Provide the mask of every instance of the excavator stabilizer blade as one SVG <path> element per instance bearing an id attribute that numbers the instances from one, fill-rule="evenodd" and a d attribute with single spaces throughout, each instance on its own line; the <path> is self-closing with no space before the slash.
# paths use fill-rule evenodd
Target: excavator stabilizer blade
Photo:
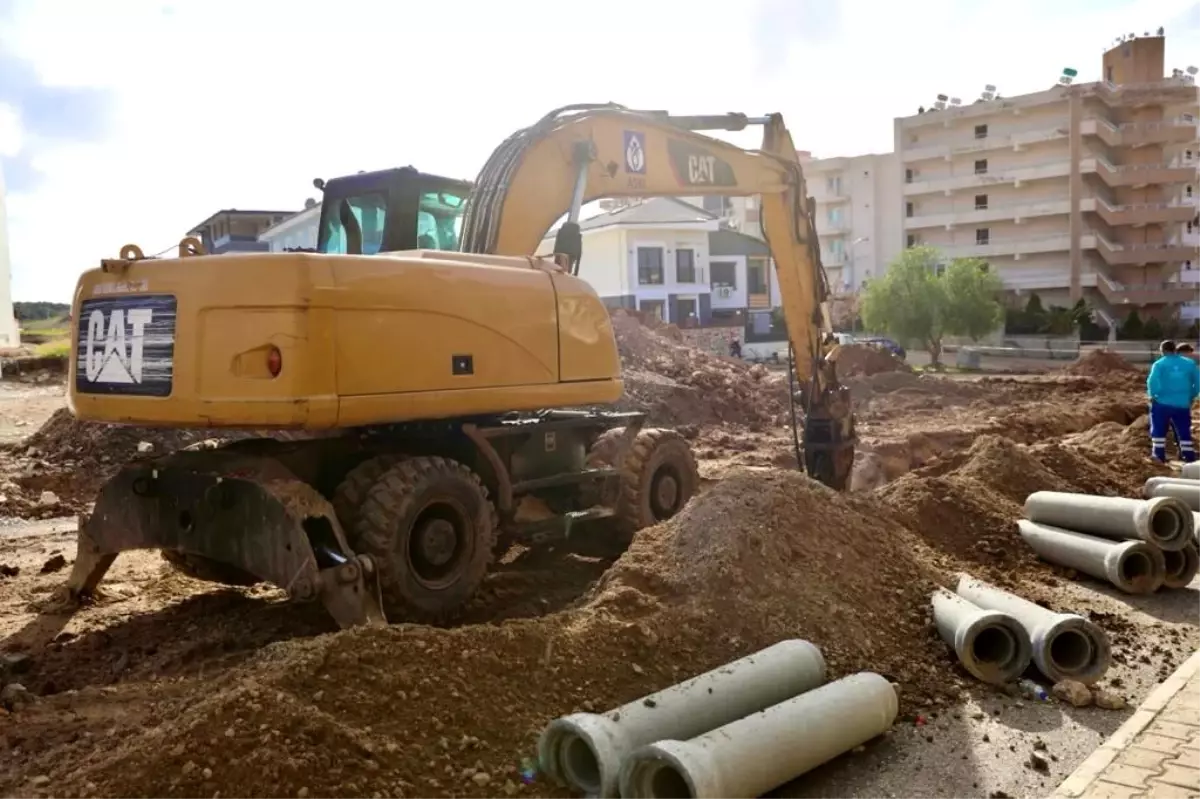
<path id="1" fill-rule="evenodd" d="M 160 549 L 208 559 L 252 578 L 241 582 L 268 581 L 284 589 L 294 599 L 301 601 L 321 600 L 341 627 L 385 622 L 376 571 L 369 557 L 352 553 L 330 502 L 275 460 L 220 450 L 180 452 L 157 460 L 127 465 L 102 488 L 90 518 L 81 518 L 77 560 L 65 590 L 74 599 L 93 591 L 118 552 L 139 549 Z"/>

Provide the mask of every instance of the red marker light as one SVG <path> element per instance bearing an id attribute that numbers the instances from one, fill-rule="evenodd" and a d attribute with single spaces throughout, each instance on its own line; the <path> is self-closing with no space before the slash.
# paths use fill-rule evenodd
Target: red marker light
<path id="1" fill-rule="evenodd" d="M 273 346 L 269 348 L 267 358 L 267 368 L 273 378 L 278 376 L 282 369 L 282 352 L 276 347 Z"/>

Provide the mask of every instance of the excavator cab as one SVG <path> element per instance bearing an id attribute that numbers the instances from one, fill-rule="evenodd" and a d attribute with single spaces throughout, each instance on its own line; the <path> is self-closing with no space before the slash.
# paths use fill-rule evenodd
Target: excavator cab
<path id="1" fill-rule="evenodd" d="M 455 251 L 459 249 L 463 212 L 472 186 L 470 182 L 423 173 L 410 166 L 334 178 L 327 182 L 317 179 L 314 184 L 324 195 L 318 238 L 318 252 L 329 254 L 373 254 L 418 249 Z"/>

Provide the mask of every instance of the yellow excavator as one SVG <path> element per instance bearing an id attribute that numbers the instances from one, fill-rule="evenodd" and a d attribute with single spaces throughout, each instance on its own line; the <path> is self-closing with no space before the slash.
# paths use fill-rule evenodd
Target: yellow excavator
<path id="1" fill-rule="evenodd" d="M 77 560 L 63 592 L 68 602 L 91 593 L 122 550 L 155 549 L 189 575 L 231 584 L 275 583 L 296 600 L 321 600 L 341 627 L 396 619 L 445 621 L 469 602 L 498 552 L 514 542 L 540 544 L 588 521 L 621 539 L 677 513 L 697 490 L 699 479 L 691 447 L 676 431 L 647 428 L 643 414 L 592 410 L 622 396 L 621 366 L 608 309 L 578 273 L 582 251 L 580 206 L 599 197 L 761 195 L 763 232 L 774 258 L 794 363 L 793 414 L 798 461 L 815 479 L 843 490 L 853 463 L 855 434 L 849 396 L 836 380 L 824 303 L 827 289 L 803 173 L 781 116 L 675 116 L 606 104 L 563 107 L 510 137 L 492 155 L 473 184 L 399 168 L 318 182 L 324 193 L 317 252 L 207 255 L 196 239 L 183 239 L 176 258 L 146 258 L 134 244 L 81 276 L 74 299 L 69 407 L 83 421 L 231 430 L 241 439 L 128 463 L 100 489 L 92 514 L 80 518 Z M 752 124 L 763 127 L 762 150 L 747 151 L 696 132 L 743 129 Z M 551 257 L 530 255 L 563 212 Z"/>

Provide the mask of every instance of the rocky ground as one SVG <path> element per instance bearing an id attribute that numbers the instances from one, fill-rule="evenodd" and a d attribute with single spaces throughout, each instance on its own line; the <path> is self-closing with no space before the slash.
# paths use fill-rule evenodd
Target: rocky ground
<path id="1" fill-rule="evenodd" d="M 963 570 L 1002 584 L 1048 606 L 1088 614 L 1109 631 L 1118 658 L 1104 686 L 1133 704 L 1200 643 L 1196 588 L 1132 598 L 1034 559 L 1020 543 L 1013 522 L 1027 493 L 1040 488 L 1133 496 L 1147 476 L 1169 471 L 1148 461 L 1142 379 L 1137 370 L 1102 354 L 1047 376 L 950 378 L 919 375 L 853 352 L 842 371 L 857 403 L 861 444 L 852 493 L 838 495 L 796 474 L 784 374 L 689 348 L 675 335 L 618 315 L 616 324 L 627 376 L 626 406 L 647 409 L 655 423 L 678 427 L 693 441 L 706 489 L 675 520 L 644 531 L 618 560 L 561 547 L 507 553 L 459 626 L 449 629 L 405 625 L 338 633 L 319 606 L 292 606 L 274 587 L 219 588 L 175 574 L 155 552 L 121 555 L 94 603 L 68 617 L 38 612 L 74 559 L 74 513 L 85 510 L 97 486 L 125 459 L 157 454 L 216 434 L 79 425 L 61 408 L 62 385 L 30 378 L 0 388 L 0 623 L 3 681 L 26 689 L 0 713 L 0 793 L 10 795 L 560 796 L 564 791 L 537 774 L 531 759 L 540 728 L 557 714 L 616 705 L 787 637 L 805 637 L 823 647 L 833 677 L 864 669 L 882 673 L 899 686 L 903 714 L 891 734 L 788 785 L 785 795 L 1045 795 L 1129 713 L 1034 701 L 979 685 L 964 673 L 930 627 L 928 592 Z"/>

